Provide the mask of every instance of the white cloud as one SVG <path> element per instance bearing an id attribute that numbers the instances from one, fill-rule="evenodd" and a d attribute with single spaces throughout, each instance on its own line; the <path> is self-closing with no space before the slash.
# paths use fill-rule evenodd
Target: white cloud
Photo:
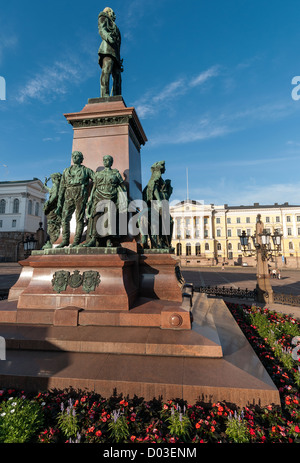
<path id="1" fill-rule="evenodd" d="M 200 85 L 201 85 L 206 82 L 210 78 L 218 76 L 220 71 L 220 67 L 217 65 L 216 65 L 212 67 L 203 72 L 201 72 L 198 76 L 193 79 L 192 80 L 189 84 L 190 87 L 194 87 Z"/>
<path id="2" fill-rule="evenodd" d="M 219 124 L 218 121 L 213 121 L 208 118 L 204 118 L 193 124 L 184 125 L 177 127 L 172 131 L 154 136 L 153 135 L 149 142 L 151 145 L 174 144 L 180 144 L 189 143 L 202 140 L 223 136 L 234 131 L 234 128 L 229 127 L 224 124 Z"/>
<path id="3" fill-rule="evenodd" d="M 300 205 L 300 183 L 274 183 L 267 185 L 261 184 L 257 184 L 254 182 L 245 182 L 242 189 L 237 183 L 223 179 L 218 182 L 218 188 L 204 184 L 201 188 L 189 186 L 189 195 L 191 199 L 196 200 L 199 198 L 204 198 L 206 204 L 219 204 L 217 205 L 227 204 L 230 206 L 238 206 L 242 205 L 247 206 L 252 205 L 257 202 L 261 205 L 272 205 L 275 203 L 281 204 L 287 202 L 292 205 Z M 183 188 L 175 191 L 176 196 L 185 198 L 186 193 Z"/>
<path id="4" fill-rule="evenodd" d="M 216 77 L 219 73 L 219 66 L 216 65 L 202 72 L 191 80 L 182 77 L 168 83 L 159 93 L 155 93 L 155 91 L 149 92 L 142 98 L 135 102 L 134 105 L 139 116 L 142 119 L 155 115 L 160 109 L 174 100 L 188 92 L 190 88 L 202 85 L 207 81 L 213 77 Z"/>
<path id="5" fill-rule="evenodd" d="M 0 34 L 0 63 L 2 62 L 3 58 L 5 52 L 14 48 L 15 48 L 18 42 L 18 38 L 15 34 L 11 34 L 5 33 L 1 26 L 2 31 Z"/>
<path id="6" fill-rule="evenodd" d="M 66 93 L 70 82 L 77 82 L 81 76 L 81 72 L 74 64 L 60 61 L 56 61 L 52 66 L 45 66 L 42 70 L 29 80 L 21 90 L 17 96 L 18 102 L 23 103 L 30 99 L 35 99 L 44 101 L 48 98 L 52 100 L 57 95 Z"/>

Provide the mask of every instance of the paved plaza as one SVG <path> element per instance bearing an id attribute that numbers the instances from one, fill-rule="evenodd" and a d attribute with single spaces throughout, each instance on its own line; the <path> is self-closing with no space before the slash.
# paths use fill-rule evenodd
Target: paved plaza
<path id="1" fill-rule="evenodd" d="M 201 268 L 196 268 L 182 269 L 182 273 L 186 281 L 194 284 L 194 286 L 205 286 L 232 287 L 235 289 L 243 289 L 254 290 L 256 285 L 256 267 L 227 267 L 223 270 L 219 267 L 203 267 Z M 291 269 L 281 271 L 281 279 L 270 279 L 274 292 L 297 295 L 300 295 L 300 270 L 289 270 Z"/>

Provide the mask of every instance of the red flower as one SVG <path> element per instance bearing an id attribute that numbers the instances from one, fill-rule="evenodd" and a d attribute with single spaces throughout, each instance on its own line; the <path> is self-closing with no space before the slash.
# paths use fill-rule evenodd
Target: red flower
<path id="1" fill-rule="evenodd" d="M 124 399 L 119 402 L 121 406 L 122 404 L 124 407 L 128 406 L 128 401 L 127 403 Z"/>
<path id="2" fill-rule="evenodd" d="M 101 430 L 97 430 L 95 434 L 97 437 L 100 437 L 102 434 Z"/>
<path id="3" fill-rule="evenodd" d="M 300 429 L 298 425 L 296 425 L 295 428 L 295 432 L 300 433 Z"/>

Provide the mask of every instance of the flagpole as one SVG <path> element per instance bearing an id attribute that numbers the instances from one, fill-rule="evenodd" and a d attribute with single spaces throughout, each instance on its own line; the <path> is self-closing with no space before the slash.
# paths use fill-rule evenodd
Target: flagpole
<path id="1" fill-rule="evenodd" d="M 188 181 L 188 168 L 186 168 L 186 172 L 187 184 L 187 202 L 189 200 L 189 196 Z"/>

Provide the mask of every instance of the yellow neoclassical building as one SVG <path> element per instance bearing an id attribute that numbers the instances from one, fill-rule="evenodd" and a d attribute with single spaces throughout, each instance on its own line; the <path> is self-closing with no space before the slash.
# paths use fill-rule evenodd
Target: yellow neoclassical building
<path id="1" fill-rule="evenodd" d="M 291 267 L 296 268 L 300 267 L 300 206 L 285 204 L 262 205 L 255 203 L 250 206 L 235 206 L 207 204 L 191 200 L 185 200 L 171 206 L 170 211 L 174 221 L 172 244 L 175 249 L 175 253 L 180 256 L 182 265 L 196 266 L 201 265 L 255 265 L 255 252 L 252 257 L 243 255 L 239 237 L 244 230 L 251 237 L 255 232 L 257 217 L 259 214 L 266 230 L 272 234 L 277 230 L 282 234 L 281 250 L 270 260 L 280 267 Z"/>

